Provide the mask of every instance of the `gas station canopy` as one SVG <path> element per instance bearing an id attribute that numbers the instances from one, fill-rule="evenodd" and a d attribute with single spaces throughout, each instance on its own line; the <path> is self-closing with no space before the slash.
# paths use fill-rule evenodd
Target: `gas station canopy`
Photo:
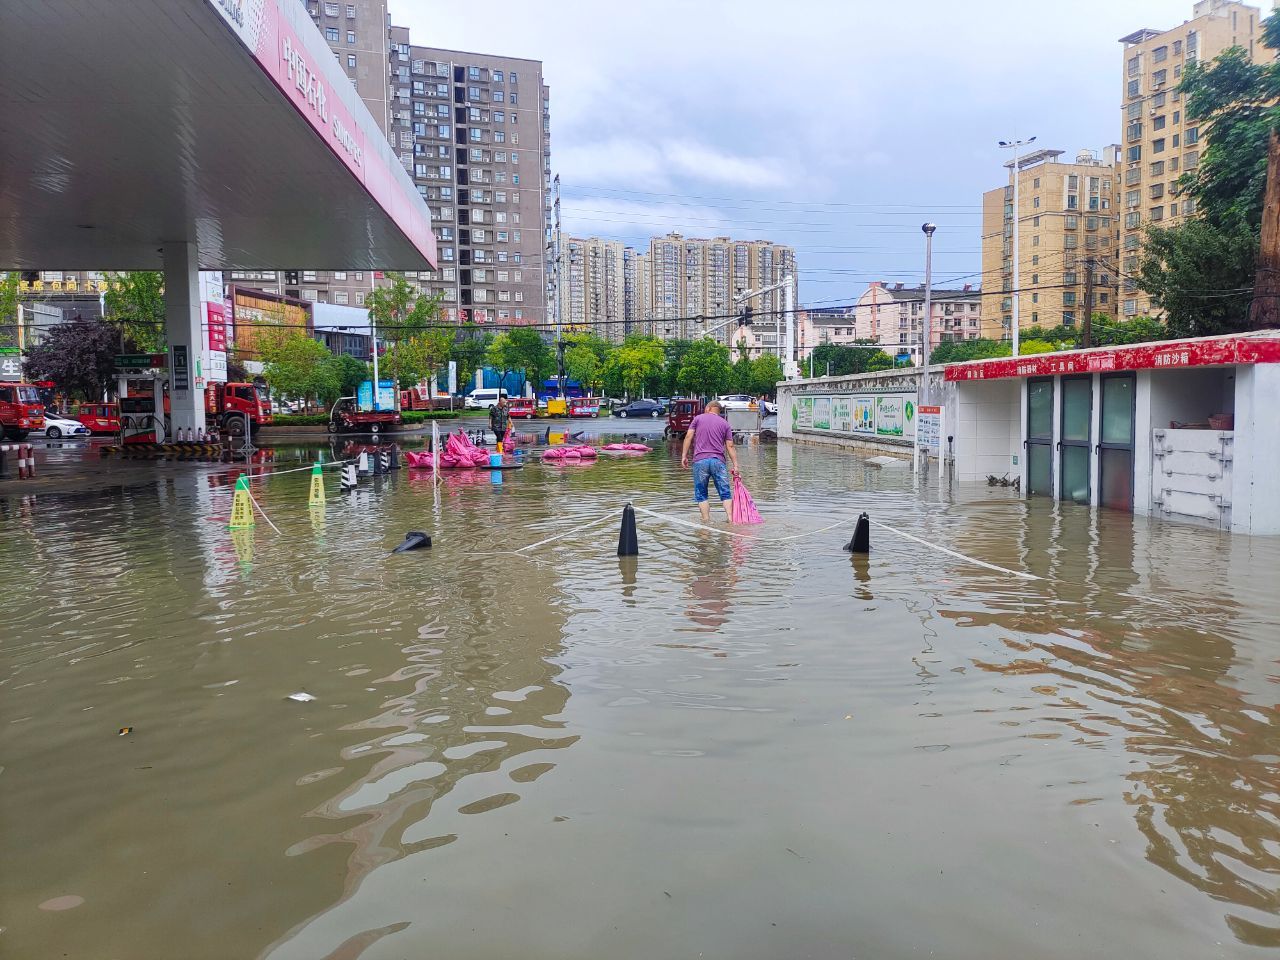
<path id="1" fill-rule="evenodd" d="M 299 0 L 14 0 L 0 5 L 0 33 L 6 44 L 0 60 L 0 269 L 160 269 L 162 245 L 192 244 L 202 269 L 426 269 L 435 266 L 436 250 L 427 208 L 381 131 Z"/>

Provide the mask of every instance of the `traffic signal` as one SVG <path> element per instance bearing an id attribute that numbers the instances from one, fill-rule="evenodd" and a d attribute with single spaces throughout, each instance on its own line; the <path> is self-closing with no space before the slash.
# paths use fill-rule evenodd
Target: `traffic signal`
<path id="1" fill-rule="evenodd" d="M 738 323 L 739 327 L 748 326 L 753 325 L 753 308 L 749 305 L 745 305 L 741 310 L 738 317 Z"/>

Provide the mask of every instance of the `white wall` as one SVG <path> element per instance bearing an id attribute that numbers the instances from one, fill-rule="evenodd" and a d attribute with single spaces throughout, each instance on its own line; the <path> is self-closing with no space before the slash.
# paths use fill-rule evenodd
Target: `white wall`
<path id="1" fill-rule="evenodd" d="M 988 476 L 1020 476 L 1022 394 L 1025 381 L 1021 379 L 957 382 L 955 412 L 948 429 L 954 429 L 955 479 L 961 482 L 985 481 Z M 1014 456 L 1019 456 L 1019 465 L 1014 464 Z"/>
<path id="2" fill-rule="evenodd" d="M 1232 531 L 1253 534 L 1280 535 L 1280 364 L 1261 364 L 1236 367 L 1234 453 L 1232 503 Z"/>

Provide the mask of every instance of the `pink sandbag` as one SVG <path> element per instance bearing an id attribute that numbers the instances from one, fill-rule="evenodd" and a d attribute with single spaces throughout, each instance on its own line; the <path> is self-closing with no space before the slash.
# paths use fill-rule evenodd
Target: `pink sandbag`
<path id="1" fill-rule="evenodd" d="M 588 445 L 581 445 L 575 448 L 577 456 L 583 459 L 592 459 L 598 456 L 596 449 Z"/>
<path id="2" fill-rule="evenodd" d="M 642 443 L 628 443 L 613 443 L 605 445 L 600 449 L 611 452 L 649 452 L 652 448 Z"/>
<path id="3" fill-rule="evenodd" d="M 461 431 L 448 436 L 441 459 L 441 468 L 466 468 L 488 466 L 488 453 L 480 449 Z"/>
<path id="4" fill-rule="evenodd" d="M 432 465 L 432 454 L 426 451 L 420 452 L 404 451 L 404 455 L 406 459 L 408 466 L 412 468 L 430 468 Z"/>
<path id="5" fill-rule="evenodd" d="M 750 495 L 743 484 L 738 473 L 734 471 L 732 477 L 731 523 L 736 524 L 753 524 L 762 523 L 763 519 L 758 512 Z"/>

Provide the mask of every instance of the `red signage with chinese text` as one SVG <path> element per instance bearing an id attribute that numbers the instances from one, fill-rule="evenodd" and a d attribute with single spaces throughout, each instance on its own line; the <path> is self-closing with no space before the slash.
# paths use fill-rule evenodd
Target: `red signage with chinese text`
<path id="1" fill-rule="evenodd" d="M 1141 370 L 1266 363 L 1280 363 L 1280 336 L 1242 335 L 1138 344 L 1126 346 L 995 359 L 946 365 L 944 379 L 952 382 Z"/>

